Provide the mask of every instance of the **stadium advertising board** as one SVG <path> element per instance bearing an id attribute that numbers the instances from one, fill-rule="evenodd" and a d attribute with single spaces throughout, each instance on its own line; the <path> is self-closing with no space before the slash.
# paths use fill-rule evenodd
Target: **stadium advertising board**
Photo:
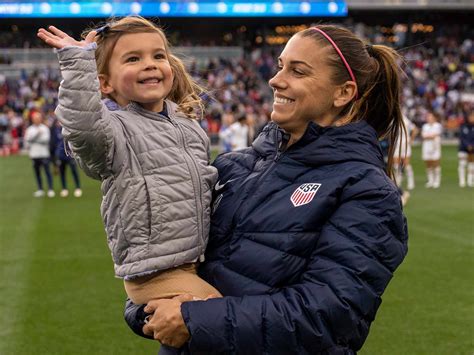
<path id="1" fill-rule="evenodd" d="M 347 4 L 343 1 L 297 1 L 287 0 L 265 1 L 235 1 L 231 2 L 217 1 L 196 1 L 185 2 L 179 1 L 113 2 L 91 1 L 65 2 L 9 2 L 0 4 L 0 17 L 13 17 L 17 18 L 26 17 L 96 17 L 123 16 L 134 14 L 145 16 L 176 17 L 316 17 L 347 16 Z"/>

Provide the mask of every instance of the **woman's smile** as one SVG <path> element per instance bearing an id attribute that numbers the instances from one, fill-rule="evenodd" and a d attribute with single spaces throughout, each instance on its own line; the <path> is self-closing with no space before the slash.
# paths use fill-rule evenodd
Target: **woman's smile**
<path id="1" fill-rule="evenodd" d="M 277 97 L 277 94 L 274 98 L 274 104 L 281 105 L 285 105 L 290 104 L 295 102 L 295 100 L 279 95 Z"/>

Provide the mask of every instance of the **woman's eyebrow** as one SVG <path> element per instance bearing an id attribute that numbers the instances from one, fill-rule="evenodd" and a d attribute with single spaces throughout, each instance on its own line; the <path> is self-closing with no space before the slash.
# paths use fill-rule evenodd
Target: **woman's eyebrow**
<path id="1" fill-rule="evenodd" d="M 289 63 L 290 65 L 294 65 L 301 64 L 311 69 L 314 68 L 311 65 L 304 61 L 300 60 L 290 60 Z M 281 64 L 282 62 L 282 60 L 280 56 L 278 59 L 278 64 Z"/>
<path id="2" fill-rule="evenodd" d="M 301 64 L 309 68 L 312 68 L 312 66 L 306 62 L 305 61 L 298 60 L 294 60 L 290 61 L 291 62 L 289 63 L 293 65 L 297 64 Z"/>

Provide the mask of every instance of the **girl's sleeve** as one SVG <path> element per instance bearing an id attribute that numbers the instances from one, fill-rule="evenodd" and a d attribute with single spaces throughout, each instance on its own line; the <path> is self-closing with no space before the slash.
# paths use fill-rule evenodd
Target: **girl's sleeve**
<path id="1" fill-rule="evenodd" d="M 183 303 L 181 309 L 183 317 L 191 335 L 189 345 L 191 352 L 245 354 L 324 354 L 345 353 L 344 348 L 359 349 L 365 341 L 371 323 L 381 302 L 381 297 L 395 269 L 402 261 L 407 251 L 407 234 L 405 218 L 402 213 L 398 193 L 393 189 L 387 190 L 371 188 L 365 191 L 355 186 L 350 196 L 345 197 L 341 205 L 323 227 L 318 242 L 298 283 L 284 287 L 274 294 L 223 298 Z"/>
<path id="2" fill-rule="evenodd" d="M 114 153 L 115 137 L 120 134 L 110 112 L 101 101 L 94 51 L 96 47 L 94 43 L 90 48 L 68 47 L 57 51 L 62 77 L 59 92 L 59 103 L 55 112 L 63 127 L 62 132 L 79 164 L 88 175 L 98 180 L 112 174 L 112 166 Z"/>

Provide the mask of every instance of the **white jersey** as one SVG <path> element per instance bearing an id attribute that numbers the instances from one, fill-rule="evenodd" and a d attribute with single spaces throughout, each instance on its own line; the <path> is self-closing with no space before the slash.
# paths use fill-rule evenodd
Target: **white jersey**
<path id="1" fill-rule="evenodd" d="M 221 139 L 227 139 L 230 141 L 232 150 L 238 150 L 243 149 L 248 147 L 248 137 L 249 131 L 248 126 L 239 122 L 235 122 L 220 134 Z"/>
<path id="2" fill-rule="evenodd" d="M 49 158 L 50 156 L 49 144 L 50 140 L 50 130 L 45 124 L 41 124 L 39 125 L 32 125 L 26 129 L 25 135 L 24 139 L 27 147 L 30 158 L 34 159 L 39 158 Z"/>
<path id="3" fill-rule="evenodd" d="M 437 122 L 433 123 L 427 123 L 423 125 L 421 134 L 423 139 L 422 148 L 422 159 L 426 161 L 427 160 L 439 160 L 441 157 L 441 141 L 442 125 Z M 432 139 L 428 139 L 428 137 L 435 137 Z"/>
<path id="4" fill-rule="evenodd" d="M 417 127 L 405 116 L 403 116 L 403 121 L 405 125 L 407 131 L 406 137 L 403 131 L 400 133 L 395 145 L 394 157 L 397 158 L 402 158 L 402 159 L 411 157 L 411 137 L 413 130 Z M 401 147 L 401 154 L 400 151 L 400 145 Z"/>

